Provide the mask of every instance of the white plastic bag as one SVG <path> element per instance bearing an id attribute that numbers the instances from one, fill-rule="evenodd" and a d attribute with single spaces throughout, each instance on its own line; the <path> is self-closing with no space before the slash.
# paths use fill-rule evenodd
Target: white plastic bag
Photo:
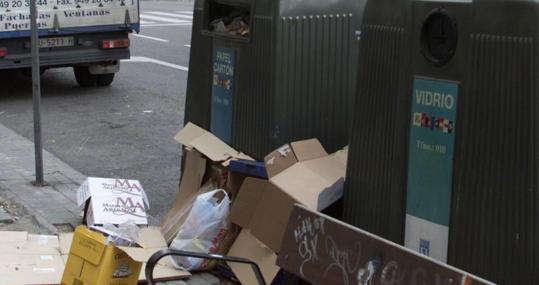
<path id="1" fill-rule="evenodd" d="M 230 200 L 225 190 L 219 189 L 202 194 L 197 197 L 189 214 L 177 235 L 170 246 L 171 249 L 205 253 L 216 253 L 221 243 L 226 236 L 229 228 L 229 222 Z M 192 270 L 203 270 L 209 261 L 197 258 L 185 257 L 173 257 L 174 265 L 181 269 Z M 224 196 L 219 203 L 219 193 L 222 193 Z"/>

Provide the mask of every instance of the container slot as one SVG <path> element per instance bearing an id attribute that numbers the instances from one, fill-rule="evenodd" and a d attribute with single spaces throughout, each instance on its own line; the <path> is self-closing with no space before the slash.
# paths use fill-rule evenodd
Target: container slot
<path id="1" fill-rule="evenodd" d="M 207 30 L 211 33 L 233 37 L 236 37 L 248 39 L 250 37 L 251 29 L 250 25 L 251 19 L 251 7 L 247 5 L 238 3 L 230 3 L 229 1 L 217 0 L 210 0 L 208 10 L 208 25 Z"/>

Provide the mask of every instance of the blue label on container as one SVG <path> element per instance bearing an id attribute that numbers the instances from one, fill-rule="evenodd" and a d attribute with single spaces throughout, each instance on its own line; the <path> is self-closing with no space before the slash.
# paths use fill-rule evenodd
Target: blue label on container
<path id="1" fill-rule="evenodd" d="M 447 250 L 449 234 L 449 226 L 452 186 L 454 142 L 455 138 L 458 91 L 458 83 L 446 81 L 415 77 L 413 86 L 408 168 L 407 209 L 405 235 L 405 245 L 421 253 L 445 262 L 447 258 Z"/>
<path id="2" fill-rule="evenodd" d="M 212 95 L 211 122 L 211 132 L 224 141 L 228 143 L 231 143 L 232 127 L 233 103 L 234 84 L 235 64 L 235 50 L 228 48 L 217 48 L 214 50 L 213 61 L 213 72 Z"/>
<path id="3" fill-rule="evenodd" d="M 453 160 L 453 154 L 456 123 L 458 88 L 458 83 L 417 77 L 414 81 L 412 105 L 412 118 L 410 135 L 407 202 L 407 213 L 416 217 L 445 226 L 449 225 L 450 204 L 452 188 Z"/>

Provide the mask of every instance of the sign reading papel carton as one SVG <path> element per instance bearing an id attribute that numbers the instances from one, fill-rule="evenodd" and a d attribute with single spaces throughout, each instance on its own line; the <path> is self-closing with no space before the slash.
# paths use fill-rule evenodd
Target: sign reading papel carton
<path id="1" fill-rule="evenodd" d="M 106 224 L 121 224 L 130 221 L 140 225 L 148 225 L 146 212 L 149 207 L 148 199 L 139 181 L 135 180 L 103 178 L 96 178 L 90 177 L 82 184 L 78 190 L 77 197 L 77 202 L 80 207 L 87 204 L 85 208 L 85 217 L 87 225 Z"/>

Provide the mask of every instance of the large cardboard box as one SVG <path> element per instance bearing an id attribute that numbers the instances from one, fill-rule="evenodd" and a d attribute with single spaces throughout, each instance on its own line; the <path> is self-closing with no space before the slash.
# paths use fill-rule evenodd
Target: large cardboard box
<path id="1" fill-rule="evenodd" d="M 247 177 L 242 185 L 237 198 L 231 209 L 231 221 L 246 229 L 250 229 L 252 234 L 275 252 L 279 250 L 294 203 L 301 203 L 311 209 L 321 211 L 342 197 L 344 180 L 346 172 L 347 148 L 330 155 L 326 152 L 318 140 L 312 139 L 292 143 L 284 146 L 266 156 L 265 163 L 269 180 Z"/>
<path id="2" fill-rule="evenodd" d="M 87 225 L 106 224 L 106 223 L 115 224 L 121 224 L 130 221 L 140 225 L 147 225 L 147 219 L 146 212 L 149 208 L 149 203 L 146 194 L 139 181 L 135 180 L 90 177 L 82 183 L 77 192 L 77 200 L 79 207 L 85 206 L 85 221 Z"/>

